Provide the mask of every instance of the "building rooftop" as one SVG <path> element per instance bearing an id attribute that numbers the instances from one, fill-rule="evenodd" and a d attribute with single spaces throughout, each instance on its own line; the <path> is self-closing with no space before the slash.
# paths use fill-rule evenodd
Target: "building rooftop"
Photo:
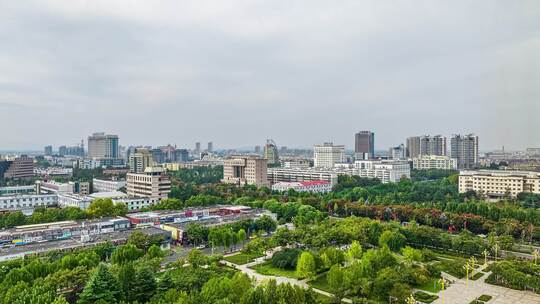
<path id="1" fill-rule="evenodd" d="M 98 192 L 90 194 L 89 197 L 96 199 L 105 198 L 109 198 L 113 199 L 114 198 L 127 198 L 128 196 L 127 194 L 119 191 L 112 191 L 110 192 Z"/>

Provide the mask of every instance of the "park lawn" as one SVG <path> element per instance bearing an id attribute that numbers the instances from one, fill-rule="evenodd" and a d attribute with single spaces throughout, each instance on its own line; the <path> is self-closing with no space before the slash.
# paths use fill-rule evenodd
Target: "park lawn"
<path id="1" fill-rule="evenodd" d="M 257 258 L 261 257 L 264 255 L 253 253 L 250 254 L 246 253 L 241 253 L 237 254 L 225 257 L 223 259 L 227 261 L 237 265 L 243 265 L 252 262 Z"/>
<path id="2" fill-rule="evenodd" d="M 477 299 L 481 301 L 486 302 L 492 299 L 492 296 L 490 295 L 484 295 L 486 294 L 482 295 Z"/>
<path id="3" fill-rule="evenodd" d="M 438 295 L 433 295 L 420 291 L 418 291 L 414 293 L 414 298 L 418 301 L 420 301 L 424 303 L 431 303 L 440 297 L 436 296 Z"/>
<path id="4" fill-rule="evenodd" d="M 303 279 L 303 277 L 299 276 L 296 272 L 296 270 L 281 269 L 273 266 L 270 261 L 269 261 L 250 267 L 248 267 L 254 270 L 258 273 L 263 275 L 276 276 L 286 277 L 296 279 Z"/>
<path id="5" fill-rule="evenodd" d="M 463 270 L 463 266 L 465 263 L 465 261 L 455 260 L 449 261 L 451 260 L 446 260 L 442 259 L 444 260 L 439 260 L 438 262 L 433 264 L 437 269 L 441 271 L 449 274 L 459 279 L 465 277 L 465 271 Z"/>
<path id="6" fill-rule="evenodd" d="M 441 286 L 438 281 L 440 280 L 436 278 L 432 278 L 432 279 L 425 283 L 425 284 L 417 286 L 416 288 L 422 290 L 434 293 L 438 293 L 441 289 Z"/>
<path id="7" fill-rule="evenodd" d="M 470 276 L 470 280 L 476 281 L 477 280 L 483 276 L 484 274 L 483 272 L 479 272 L 475 274 L 471 277 Z"/>
<path id="8" fill-rule="evenodd" d="M 330 287 L 328 286 L 327 279 L 327 273 L 323 273 L 313 280 L 307 282 L 307 284 L 313 288 L 317 289 L 331 293 Z"/>

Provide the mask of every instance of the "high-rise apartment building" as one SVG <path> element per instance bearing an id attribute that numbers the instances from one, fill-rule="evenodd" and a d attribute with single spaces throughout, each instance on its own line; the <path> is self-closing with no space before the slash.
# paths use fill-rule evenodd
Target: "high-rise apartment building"
<path id="1" fill-rule="evenodd" d="M 279 164 L 279 157 L 278 148 L 276 144 L 272 139 L 268 139 L 266 144 L 264 147 L 264 158 L 267 159 L 267 163 L 271 165 L 278 164 Z"/>
<path id="2" fill-rule="evenodd" d="M 213 142 L 208 142 L 207 147 L 207 151 L 209 152 L 213 152 Z"/>
<path id="3" fill-rule="evenodd" d="M 195 147 L 194 154 L 198 156 L 201 152 L 201 144 L 200 142 L 196 142 Z"/>
<path id="4" fill-rule="evenodd" d="M 145 148 L 136 148 L 134 152 L 130 154 L 128 162 L 129 164 L 129 168 L 131 173 L 143 173 L 147 167 L 152 167 L 154 163 L 152 153 L 149 149 Z"/>
<path id="5" fill-rule="evenodd" d="M 165 172 L 165 169 L 160 167 L 147 167 L 143 173 L 128 173 L 126 177 L 127 181 L 126 186 L 128 196 L 139 197 L 146 197 L 163 199 L 167 198 L 171 190 L 171 182 L 168 176 Z"/>
<path id="6" fill-rule="evenodd" d="M 267 159 L 261 158 L 258 156 L 234 156 L 229 159 L 224 160 L 223 171 L 223 178 L 222 182 L 240 185 L 246 185 L 244 184 L 254 185 L 258 187 L 269 185 L 267 178 Z"/>
<path id="7" fill-rule="evenodd" d="M 361 131 L 355 134 L 355 159 L 369 159 L 373 158 L 375 154 L 374 151 L 374 138 L 375 136 L 373 132 L 369 131 Z"/>
<path id="8" fill-rule="evenodd" d="M 44 148 L 44 155 L 49 156 L 51 156 L 53 153 L 53 147 L 50 145 L 46 146 Z"/>
<path id="9" fill-rule="evenodd" d="M 332 168 L 335 164 L 339 163 L 343 163 L 345 160 L 345 147 L 342 145 L 335 145 L 334 146 L 332 142 L 328 142 L 321 145 L 314 145 L 314 166 L 322 168 Z"/>
<path id="10" fill-rule="evenodd" d="M 407 156 L 411 158 L 416 158 L 423 155 L 432 155 L 443 156 L 447 155 L 447 138 L 440 135 L 433 136 L 427 135 L 423 136 L 416 136 L 407 138 Z"/>
<path id="11" fill-rule="evenodd" d="M 119 158 L 119 148 L 118 146 L 119 140 L 117 135 L 107 135 L 104 133 L 95 133 L 88 137 L 88 157 L 93 158 L 101 159 L 110 158 Z"/>
<path id="12" fill-rule="evenodd" d="M 473 169 L 477 167 L 479 159 L 479 153 L 478 136 L 471 134 L 466 135 L 453 135 L 451 139 L 451 158 L 457 159 L 457 163 L 458 169 Z"/>

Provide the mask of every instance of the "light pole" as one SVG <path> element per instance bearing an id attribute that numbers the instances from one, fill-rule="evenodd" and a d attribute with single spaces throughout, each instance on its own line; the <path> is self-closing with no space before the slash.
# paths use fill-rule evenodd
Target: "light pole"
<path id="1" fill-rule="evenodd" d="M 497 257 L 498 251 L 500 248 L 499 244 L 497 241 L 494 246 L 495 256 L 495 261 L 497 261 Z"/>
<path id="2" fill-rule="evenodd" d="M 538 249 L 535 249 L 533 252 L 534 262 L 536 266 L 538 258 L 540 255 L 540 251 L 539 253 Z"/>
<path id="3" fill-rule="evenodd" d="M 487 260 L 488 252 L 485 248 L 483 252 L 484 258 L 484 266 L 487 266 Z"/>
<path id="4" fill-rule="evenodd" d="M 469 273 L 470 269 L 471 271 L 471 266 L 469 262 L 467 262 L 463 267 L 466 271 L 466 286 L 468 290 Z"/>
<path id="5" fill-rule="evenodd" d="M 477 261 L 477 260 L 474 256 L 471 256 L 470 260 L 469 258 L 469 262 L 471 266 L 471 267 L 473 271 L 476 265 Z"/>
<path id="6" fill-rule="evenodd" d="M 444 277 L 440 277 L 442 278 L 438 280 L 438 282 L 441 286 L 441 304 L 444 304 L 444 298 L 445 282 Z"/>

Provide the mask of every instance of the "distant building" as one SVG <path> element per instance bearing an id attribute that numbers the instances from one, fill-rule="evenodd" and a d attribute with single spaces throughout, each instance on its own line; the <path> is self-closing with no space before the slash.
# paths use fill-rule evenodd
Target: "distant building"
<path id="1" fill-rule="evenodd" d="M 292 189 L 298 192 L 306 192 L 321 193 L 330 192 L 332 189 L 332 183 L 328 181 L 322 180 L 316 181 L 291 182 L 278 182 L 272 185 L 272 190 L 279 191 L 287 191 Z"/>
<path id="2" fill-rule="evenodd" d="M 379 179 L 382 183 L 395 182 L 399 182 L 402 178 L 406 178 L 410 179 L 410 164 L 406 161 L 393 160 L 367 161 L 360 161 L 356 160 L 354 164 L 354 167 L 357 171 L 355 175 L 362 177 L 373 178 Z"/>
<path id="3" fill-rule="evenodd" d="M 119 158 L 119 140 L 117 135 L 107 135 L 104 133 L 95 133 L 88 137 L 88 157 L 100 159 L 105 158 Z"/>
<path id="4" fill-rule="evenodd" d="M 267 159 L 262 159 L 257 156 L 233 156 L 229 159 L 224 160 L 223 169 L 224 176 L 222 182 L 240 185 L 254 185 L 258 187 L 268 186 L 267 173 Z"/>
<path id="5" fill-rule="evenodd" d="M 51 194 L 75 194 L 88 195 L 90 192 L 90 182 L 73 182 L 63 183 L 50 180 L 51 181 L 36 181 L 36 192 L 42 194 L 48 193 Z"/>
<path id="6" fill-rule="evenodd" d="M 255 146 L 254 151 L 254 153 L 259 154 L 261 153 L 261 146 Z"/>
<path id="7" fill-rule="evenodd" d="M 264 157 L 269 165 L 279 164 L 279 154 L 278 149 L 276 144 L 272 139 L 268 139 L 266 144 L 264 147 Z"/>
<path id="8" fill-rule="evenodd" d="M 53 153 L 53 147 L 49 145 L 50 146 L 45 146 L 44 149 L 44 154 L 47 156 L 51 156 Z"/>
<path id="9" fill-rule="evenodd" d="M 374 151 L 375 150 L 374 145 L 374 140 L 375 136 L 373 132 L 369 131 L 361 131 L 355 134 L 355 158 L 358 159 L 364 159 L 364 160 L 373 158 L 375 154 Z"/>
<path id="10" fill-rule="evenodd" d="M 287 168 L 306 168 L 310 167 L 310 160 L 308 159 L 290 159 L 292 160 L 288 160 L 282 161 L 282 167 Z"/>
<path id="11" fill-rule="evenodd" d="M 14 195 L 25 194 L 30 194 L 35 193 L 35 186 L 33 185 L 30 185 L 26 186 L 12 186 L 0 187 L 0 196 Z"/>
<path id="12" fill-rule="evenodd" d="M 213 152 L 213 142 L 208 142 L 207 147 L 207 151 L 209 152 Z"/>
<path id="13" fill-rule="evenodd" d="M 11 179 L 30 179 L 34 177 L 34 159 L 22 154 L 20 157 L 17 157 L 12 160 L 8 160 L 0 161 L 0 177 Z"/>
<path id="14" fill-rule="evenodd" d="M 458 169 L 473 169 L 478 166 L 479 158 L 479 153 L 478 136 L 471 134 L 461 136 L 463 135 L 453 135 L 451 139 L 451 158 L 457 159 L 457 163 Z"/>
<path id="15" fill-rule="evenodd" d="M 420 170 L 438 169 L 445 170 L 457 170 L 457 160 L 446 156 L 428 155 L 419 156 L 413 159 L 413 169 Z"/>
<path id="16" fill-rule="evenodd" d="M 391 159 L 395 159 L 397 160 L 406 158 L 406 150 L 404 145 L 403 144 L 399 144 L 401 145 L 395 147 L 391 147 L 389 150 L 389 154 L 388 158 Z"/>
<path id="17" fill-rule="evenodd" d="M 328 142 L 321 145 L 314 145 L 314 166 L 322 168 L 332 168 L 335 164 L 339 163 L 343 163 L 345 160 L 345 147 L 342 145 L 335 145 L 334 146 L 332 142 Z"/>
<path id="18" fill-rule="evenodd" d="M 129 157 L 128 163 L 131 173 L 143 173 L 147 167 L 153 166 L 154 162 L 153 153 L 148 150 L 150 149 L 144 148 L 135 148 L 135 152 L 131 153 Z"/>
<path id="19" fill-rule="evenodd" d="M 469 191 L 474 191 L 479 194 L 484 195 L 489 199 L 496 199 L 506 197 L 515 197 L 521 192 L 529 193 L 540 194 L 540 173 L 536 172 L 524 171 L 485 170 L 470 171 L 460 171 L 459 182 L 459 193 L 465 193 Z"/>
<path id="20" fill-rule="evenodd" d="M 194 155 L 195 153 L 196 157 L 199 157 L 199 155 L 202 151 L 201 150 L 201 144 L 200 142 L 196 142 L 195 146 Z"/>
<path id="21" fill-rule="evenodd" d="M 94 178 L 92 183 L 93 185 L 93 192 L 111 192 L 118 191 L 122 188 L 126 186 L 126 181 L 124 180 L 108 180 L 98 179 Z"/>
<path id="22" fill-rule="evenodd" d="M 167 198 L 171 190 L 171 182 L 168 176 L 165 172 L 165 169 L 160 167 L 147 167 L 143 173 L 128 173 L 126 186 L 128 195 L 132 197 L 147 197 L 163 199 Z"/>
<path id="23" fill-rule="evenodd" d="M 447 156 L 447 142 L 446 137 L 439 135 L 433 136 L 427 135 L 422 136 L 415 136 L 407 138 L 406 147 L 406 156 L 410 158 L 415 158 L 422 155 L 428 155 Z"/>
<path id="24" fill-rule="evenodd" d="M 353 175 L 347 170 L 339 170 L 335 168 L 304 168 L 292 167 L 288 168 L 278 167 L 276 168 L 269 168 L 267 173 L 268 177 L 268 181 L 272 184 L 280 182 L 293 182 L 316 181 L 324 180 L 329 182 L 333 185 L 337 184 L 338 178 L 338 174 L 344 174 Z"/>

